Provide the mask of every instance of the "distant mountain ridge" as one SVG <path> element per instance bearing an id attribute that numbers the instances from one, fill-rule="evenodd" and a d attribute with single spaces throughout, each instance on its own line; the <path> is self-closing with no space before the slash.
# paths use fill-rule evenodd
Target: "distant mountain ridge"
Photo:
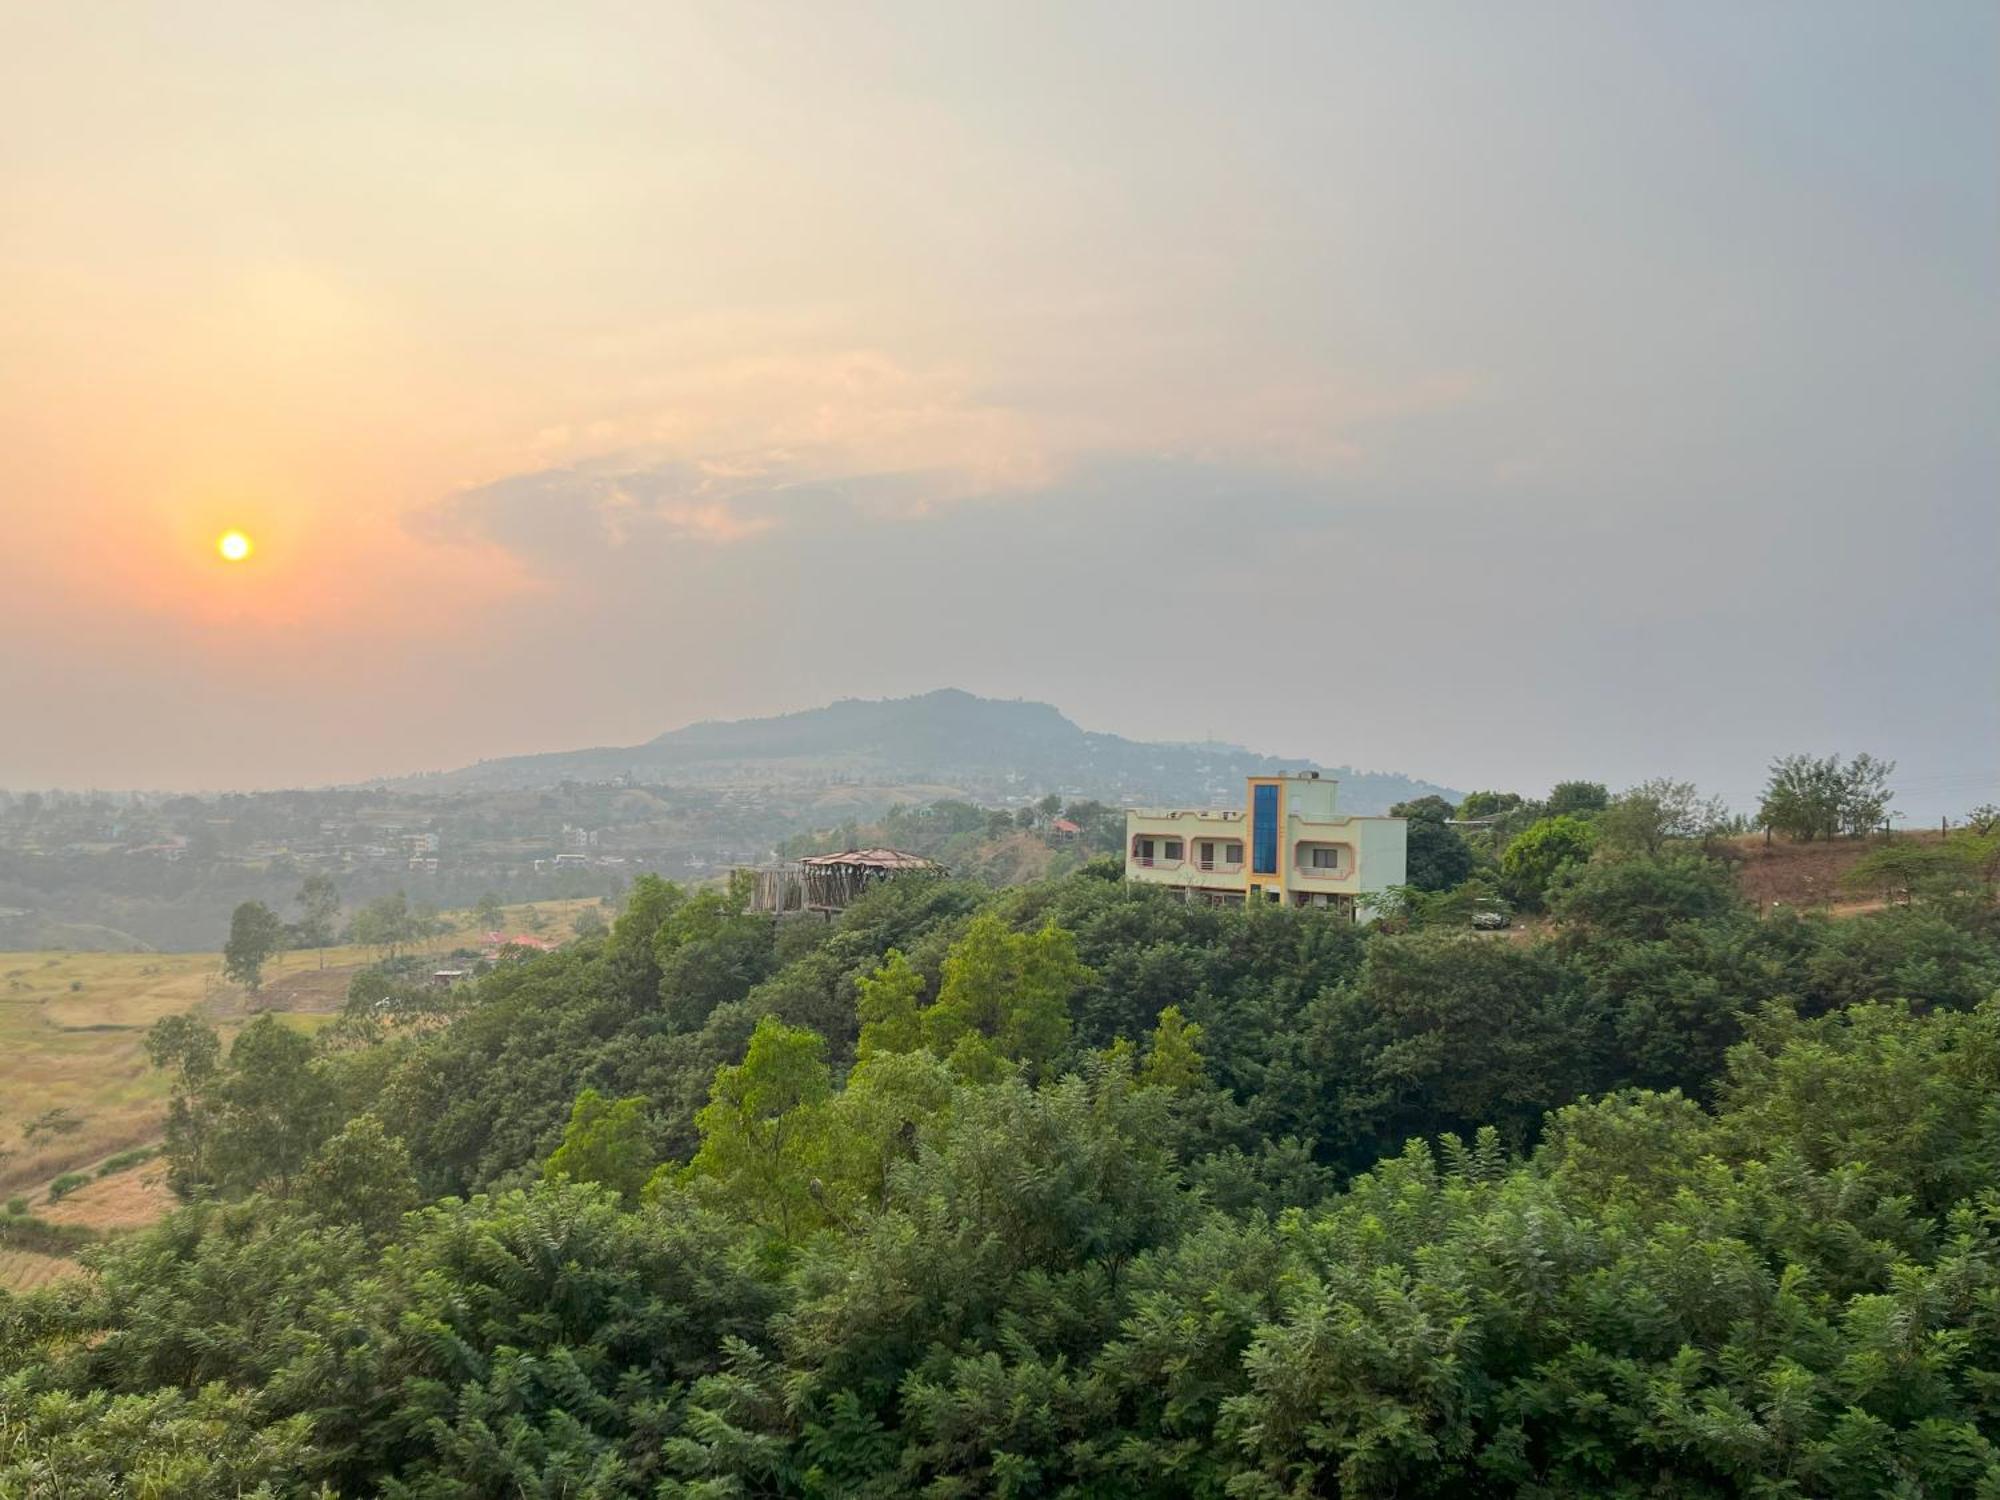
<path id="1" fill-rule="evenodd" d="M 617 778 L 691 785 L 794 784 L 819 780 L 954 787 L 975 800 L 1051 792 L 1115 802 L 1151 800 L 1235 804 L 1245 775 L 1316 770 L 1340 780 L 1342 809 L 1358 813 L 1382 812 L 1395 802 L 1433 793 L 1458 801 L 1459 792 L 1403 775 L 1263 755 L 1235 745 L 1155 743 L 1084 730 L 1048 703 L 984 698 L 956 689 L 941 689 L 904 699 L 845 699 L 816 708 L 763 718 L 700 722 L 662 734 L 643 744 L 506 757 L 398 784 L 472 789 L 514 789 Z"/>

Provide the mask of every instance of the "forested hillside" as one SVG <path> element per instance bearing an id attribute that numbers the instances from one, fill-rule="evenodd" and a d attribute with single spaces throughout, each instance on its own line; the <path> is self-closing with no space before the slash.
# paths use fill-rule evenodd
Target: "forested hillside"
<path id="1" fill-rule="evenodd" d="M 700 722 L 664 733 L 643 744 L 502 757 L 453 771 L 395 782 L 406 789 L 533 788 L 622 777 L 692 786 L 781 786 L 802 781 L 854 785 L 943 784 L 988 801 L 1055 792 L 1113 801 L 1234 799 L 1245 776 L 1317 769 L 1314 761 L 1266 755 L 1227 743 L 1155 743 L 1084 730 L 1048 703 L 984 698 L 958 689 L 942 689 L 902 699 L 842 700 L 817 708 L 757 719 Z M 1445 788 L 1392 772 L 1361 771 L 1344 766 L 1323 768 L 1342 780 L 1343 804 L 1349 812 L 1379 812 L 1398 799 L 1446 792 Z"/>
<path id="2" fill-rule="evenodd" d="M 902 878 L 829 923 L 750 918 L 732 894 L 643 879 L 612 929 L 449 992 L 364 974 L 344 1022 L 312 1040 L 265 1020 L 221 1050 L 198 1018 L 162 1022 L 153 1053 L 176 1081 L 168 1155 L 190 1205 L 147 1234 L 92 1252 L 97 1275 L 0 1305 L 0 1494 L 571 1496 L 2000 1495 L 2000 930 L 1989 893 L 1946 889 L 1857 920 L 1750 913 L 1718 864 L 1679 841 L 1565 868 L 1543 892 L 1553 925 L 1535 940 L 1426 928 L 1420 914 L 1368 931 L 1312 910 L 1195 908 L 1122 882 L 1113 861 L 998 893 L 966 881 Z"/>

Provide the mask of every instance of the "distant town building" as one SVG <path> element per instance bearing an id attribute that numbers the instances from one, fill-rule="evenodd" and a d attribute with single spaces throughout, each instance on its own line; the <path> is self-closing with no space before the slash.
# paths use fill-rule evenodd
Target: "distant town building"
<path id="1" fill-rule="evenodd" d="M 1052 840 L 1059 843 L 1074 842 L 1082 832 L 1080 825 L 1067 818 L 1057 817 L 1050 826 Z"/>
<path id="2" fill-rule="evenodd" d="M 1245 805 L 1240 809 L 1134 809 L 1127 812 L 1126 876 L 1134 882 L 1161 885 L 1216 904 L 1237 904 L 1249 900 L 1340 909 L 1352 916 L 1364 915 L 1359 898 L 1406 883 L 1407 827 L 1402 818 L 1341 815 L 1336 810 L 1336 781 L 1308 774 L 1246 778 Z"/>

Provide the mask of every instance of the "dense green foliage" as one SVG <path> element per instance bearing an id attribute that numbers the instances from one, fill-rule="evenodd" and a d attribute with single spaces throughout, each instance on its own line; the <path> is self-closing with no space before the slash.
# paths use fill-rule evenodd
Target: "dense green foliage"
<path id="1" fill-rule="evenodd" d="M 444 1013 L 386 1025 L 371 999 L 317 1041 L 260 1021 L 223 1050 L 199 1022 L 175 1017 L 152 1040 L 175 1088 L 168 1156 L 190 1204 L 152 1231 L 89 1252 L 98 1274 L 0 1305 L 0 1494 L 64 1493 L 619 1496 L 2000 1495 L 2000 925 L 1990 901 L 1957 885 L 1870 917 L 1755 916 L 1678 830 L 1659 856 L 1549 832 L 1590 813 L 1511 805 L 1525 820 L 1473 854 L 1488 867 L 1528 833 L 1549 932 L 1477 936 L 1406 916 L 1369 931 L 1322 911 L 1191 906 L 1120 880 L 1115 862 L 1010 890 L 926 879 L 881 886 L 832 924 L 747 917 L 735 896 L 642 879 L 608 932 L 496 968 Z"/>
<path id="2" fill-rule="evenodd" d="M 223 950 L 225 974 L 254 992 L 260 988 L 263 965 L 283 948 L 286 936 L 285 926 L 279 917 L 261 902 L 247 901 L 239 904 L 233 913 L 228 937 Z"/>

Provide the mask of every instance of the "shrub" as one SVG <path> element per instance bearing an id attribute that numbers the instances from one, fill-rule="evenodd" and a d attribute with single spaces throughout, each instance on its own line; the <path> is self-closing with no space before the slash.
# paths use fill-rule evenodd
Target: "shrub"
<path id="1" fill-rule="evenodd" d="M 63 1256 L 70 1255 L 97 1239 L 95 1232 L 85 1226 L 72 1224 L 54 1224 L 33 1215 L 23 1214 L 0 1218 L 0 1248 L 28 1251 L 40 1254 Z"/>
<path id="2" fill-rule="evenodd" d="M 96 1177 L 103 1178 L 130 1169 L 153 1159 L 160 1154 L 160 1148 L 149 1146 L 129 1150 L 115 1154 L 104 1161 L 96 1168 Z"/>
<path id="3" fill-rule="evenodd" d="M 70 1172 L 57 1177 L 50 1185 L 48 1191 L 48 1202 L 57 1203 L 64 1197 L 92 1180 L 88 1173 Z"/>

